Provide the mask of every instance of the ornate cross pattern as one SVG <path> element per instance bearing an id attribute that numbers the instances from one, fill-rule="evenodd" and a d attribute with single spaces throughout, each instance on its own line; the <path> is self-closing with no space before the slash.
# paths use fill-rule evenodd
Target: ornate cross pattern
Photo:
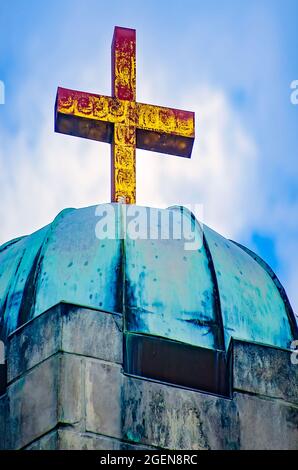
<path id="1" fill-rule="evenodd" d="M 136 202 L 136 148 L 148 150 L 185 157 L 191 156 L 194 139 L 194 113 L 186 111 L 151 105 L 136 102 L 136 32 L 132 29 L 115 27 L 112 45 L 112 97 L 58 88 L 55 110 L 55 131 L 70 135 L 82 137 L 112 144 L 111 173 L 111 196 L 112 202 L 121 202 L 133 204 Z"/>

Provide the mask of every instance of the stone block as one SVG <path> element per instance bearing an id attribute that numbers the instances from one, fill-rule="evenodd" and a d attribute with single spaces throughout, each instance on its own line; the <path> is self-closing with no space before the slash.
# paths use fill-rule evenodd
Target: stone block
<path id="1" fill-rule="evenodd" d="M 235 403 L 231 400 L 206 394 L 130 377 L 125 377 L 122 397 L 122 430 L 124 439 L 134 442 L 169 449 L 191 449 L 195 450 L 212 449 L 236 449 L 239 445 L 239 421 Z"/>
<path id="2" fill-rule="evenodd" d="M 289 351 L 257 344 L 239 341 L 235 341 L 233 349 L 233 386 L 235 390 L 281 399 L 298 405 L 298 366 L 291 363 L 291 352 Z"/>
<path id="3" fill-rule="evenodd" d="M 9 418 L 8 413 L 8 398 L 6 394 L 0 397 L 0 450 L 3 449 L 7 449 L 9 446 L 9 437 L 8 432 L 9 434 L 8 421 Z"/>
<path id="4" fill-rule="evenodd" d="M 83 410 L 82 400 L 83 396 L 83 374 L 84 360 L 81 356 L 60 353 L 51 357 L 34 368 L 10 385 L 8 389 L 10 408 L 10 421 L 11 447 L 17 449 L 28 445 L 54 428 L 60 423 L 71 425 L 76 425 L 81 422 Z"/>
<path id="5" fill-rule="evenodd" d="M 53 355 L 60 350 L 61 339 L 60 318 L 60 307 L 58 306 L 32 320 L 14 332 L 8 337 L 7 344 L 7 378 L 9 383 L 36 365 Z"/>
<path id="6" fill-rule="evenodd" d="M 298 450 L 298 407 L 283 402 L 279 400 L 274 400 L 266 398 L 238 393 L 236 393 L 234 399 L 239 413 L 240 427 L 240 444 L 239 449 L 244 450 Z"/>
<path id="7" fill-rule="evenodd" d="M 23 447 L 55 427 L 58 420 L 58 415 L 57 396 L 59 372 L 59 358 L 57 354 L 33 369 L 27 374 L 16 381 L 8 389 L 8 393 L 10 409 L 10 424 L 11 448 L 18 449 Z"/>
<path id="8" fill-rule="evenodd" d="M 86 408 L 86 430 L 112 437 L 118 438 L 122 438 L 121 425 L 121 410 L 122 406 L 121 387 L 122 381 L 121 366 L 90 359 L 86 361 L 86 375 L 85 382 L 86 390 L 85 394 Z"/>
<path id="9" fill-rule="evenodd" d="M 63 307 L 63 323 L 62 346 L 63 351 L 82 355 L 122 364 L 122 316 L 118 314 L 114 314 L 65 304 Z"/>
<path id="10" fill-rule="evenodd" d="M 58 396 L 58 419 L 59 423 L 76 424 L 80 422 L 82 417 L 84 407 L 82 403 L 83 397 L 83 391 L 84 387 L 83 383 L 84 377 L 84 359 L 79 356 L 64 353 L 59 356 L 59 365 L 60 369 L 59 374 L 59 383 L 57 392 Z"/>
<path id="11" fill-rule="evenodd" d="M 8 348 L 8 384 L 30 369 L 60 351 L 97 358 L 122 364 L 122 315 L 89 309 L 68 304 L 61 303 L 24 325 L 9 336 L 7 344 Z"/>
<path id="12" fill-rule="evenodd" d="M 23 449 L 24 450 L 57 450 L 58 448 L 58 432 L 59 431 L 55 430 L 51 432 L 42 437 Z"/>

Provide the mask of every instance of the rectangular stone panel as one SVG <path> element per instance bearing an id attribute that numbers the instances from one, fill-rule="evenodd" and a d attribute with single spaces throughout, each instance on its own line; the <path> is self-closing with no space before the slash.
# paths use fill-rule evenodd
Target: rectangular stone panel
<path id="1" fill-rule="evenodd" d="M 240 393 L 235 393 L 234 400 L 239 414 L 240 430 L 239 438 L 240 438 L 239 449 L 244 450 L 298 450 L 298 407 L 283 402 L 279 400 L 274 400 L 262 397 L 248 395 Z"/>
<path id="2" fill-rule="evenodd" d="M 92 357 L 122 364 L 122 322 L 123 320 L 121 315 L 64 304 L 63 307 L 63 323 L 62 346 L 63 351 Z"/>
<path id="3" fill-rule="evenodd" d="M 8 387 L 8 392 L 10 411 L 10 426 L 11 448 L 18 449 L 23 447 L 52 429 L 57 425 L 58 417 L 58 402 L 57 398 L 59 382 L 59 362 L 60 358 L 57 354 L 33 369 L 27 374 L 16 381 Z"/>
<path id="4" fill-rule="evenodd" d="M 0 450 L 6 449 L 9 448 L 9 439 L 8 432 L 9 432 L 8 425 L 8 402 L 7 395 L 2 395 L 0 398 Z"/>
<path id="5" fill-rule="evenodd" d="M 242 391 L 284 400 L 292 403 L 298 405 L 298 365 L 291 363 L 292 352 L 259 344 L 240 341 L 235 341 L 233 348 L 233 381 L 235 390 Z"/>
<path id="6" fill-rule="evenodd" d="M 61 423 L 74 426 L 84 426 L 83 420 L 84 404 L 84 357 L 63 353 L 58 353 L 41 363 L 9 386 L 8 393 L 10 408 L 9 422 L 12 448 L 16 449 L 24 447 Z"/>
<path id="7" fill-rule="evenodd" d="M 58 396 L 58 419 L 59 423 L 71 424 L 74 425 L 80 423 L 83 415 L 84 404 L 82 402 L 84 395 L 83 391 L 84 389 L 84 364 L 85 366 L 84 358 L 76 355 L 66 354 L 64 353 L 59 356 L 59 383 L 57 392 Z"/>
<path id="8" fill-rule="evenodd" d="M 231 400 L 207 394 L 196 392 L 145 380 L 125 376 L 122 395 L 122 430 L 123 438 L 135 443 L 150 445 L 170 449 L 200 450 L 215 449 L 237 449 L 239 445 L 239 420 L 235 403 Z"/>
<path id="9" fill-rule="evenodd" d="M 122 438 L 121 422 L 122 400 L 122 395 L 121 391 L 122 381 L 121 367 L 110 363 L 91 359 L 86 361 L 85 395 L 86 407 L 86 430 L 112 437 L 118 438 Z"/>
<path id="10" fill-rule="evenodd" d="M 60 350 L 61 340 L 60 306 L 56 306 L 38 317 L 32 320 L 14 332 L 8 337 L 7 344 L 7 363 L 8 383 L 14 380 L 25 372 L 54 354 Z"/>
<path id="11" fill-rule="evenodd" d="M 41 362 L 60 351 L 98 358 L 108 361 L 122 363 L 122 317 L 119 315 L 72 305 L 61 303 L 31 321 L 10 335 L 7 344 L 7 350 L 8 384 Z"/>

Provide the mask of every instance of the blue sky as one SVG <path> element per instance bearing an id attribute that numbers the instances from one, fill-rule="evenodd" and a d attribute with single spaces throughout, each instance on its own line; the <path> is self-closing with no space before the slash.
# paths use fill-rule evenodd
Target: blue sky
<path id="1" fill-rule="evenodd" d="M 139 101 L 188 109 L 196 112 L 197 137 L 191 161 L 137 151 L 138 203 L 162 207 L 177 203 L 203 203 L 205 222 L 217 231 L 246 245 L 264 258 L 277 273 L 287 290 L 294 309 L 298 312 L 298 163 L 298 107 L 290 102 L 290 83 L 298 77 L 298 4 L 297 0 L 203 1 L 155 1 L 47 0 L 1 0 L 0 19 L 0 79 L 5 83 L 5 104 L 0 106 L 0 155 L 1 219 L 0 242 L 34 230 L 47 223 L 64 207 L 79 207 L 109 200 L 109 149 L 107 145 L 54 134 L 53 129 L 53 112 L 56 89 L 60 86 L 106 94 L 110 93 L 110 47 L 114 25 L 137 28 L 137 96 Z"/>

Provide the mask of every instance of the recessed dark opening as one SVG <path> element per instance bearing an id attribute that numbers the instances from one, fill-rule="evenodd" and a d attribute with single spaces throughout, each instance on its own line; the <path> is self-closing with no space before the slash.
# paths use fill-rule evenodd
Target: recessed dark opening
<path id="1" fill-rule="evenodd" d="M 226 353 L 222 351 L 207 349 L 190 345 L 158 337 L 130 333 L 126 333 L 124 341 L 124 369 L 127 374 L 148 378 L 175 385 L 215 394 L 227 397 L 231 397 L 232 359 L 231 352 Z"/>

